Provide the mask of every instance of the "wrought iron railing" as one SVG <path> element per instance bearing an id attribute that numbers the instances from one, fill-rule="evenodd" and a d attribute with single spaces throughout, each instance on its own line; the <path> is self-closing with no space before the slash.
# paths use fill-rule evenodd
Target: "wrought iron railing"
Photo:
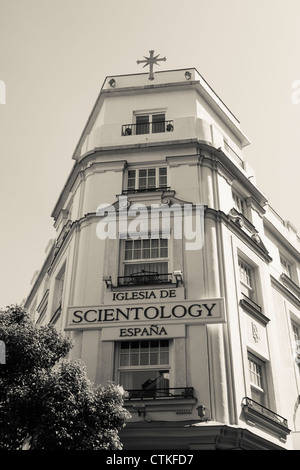
<path id="1" fill-rule="evenodd" d="M 166 191 L 170 190 L 170 187 L 164 186 L 160 186 L 162 187 L 151 187 L 139 189 L 134 188 L 128 189 L 122 191 L 122 194 L 127 194 L 140 193 L 152 191 Z"/>
<path id="2" fill-rule="evenodd" d="M 140 400 L 147 399 L 171 398 L 182 398 L 186 399 L 190 398 L 194 398 L 194 391 L 193 387 L 182 387 L 178 388 L 168 388 L 146 389 L 137 389 L 127 390 L 125 393 L 125 400 L 140 399 Z"/>
<path id="3" fill-rule="evenodd" d="M 151 122 L 147 123 L 127 124 L 122 125 L 122 136 L 139 135 L 154 133 L 168 132 L 172 132 L 174 129 L 174 125 L 173 120 L 165 120 L 163 121 Z"/>
<path id="4" fill-rule="evenodd" d="M 242 403 L 244 407 L 248 407 L 249 409 L 259 413 L 259 414 L 264 416 L 279 424 L 284 425 L 282 426 L 288 427 L 288 420 L 283 417 L 279 415 L 273 411 L 267 408 L 261 404 L 248 397 L 244 397 Z"/>
<path id="5" fill-rule="evenodd" d="M 160 273 L 154 272 L 142 271 L 126 276 L 118 276 L 118 286 L 144 285 L 172 283 L 173 282 L 172 273 L 158 274 Z"/>

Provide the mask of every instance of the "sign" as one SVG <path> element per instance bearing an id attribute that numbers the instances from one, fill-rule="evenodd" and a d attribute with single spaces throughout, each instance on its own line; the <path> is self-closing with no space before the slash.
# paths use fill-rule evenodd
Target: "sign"
<path id="1" fill-rule="evenodd" d="M 102 334 L 102 341 L 130 340 L 135 339 L 157 339 L 155 338 L 163 339 L 184 337 L 186 336 L 184 324 L 177 325 L 155 324 L 150 323 L 150 324 L 127 326 L 116 328 L 107 328 L 103 329 Z"/>
<path id="2" fill-rule="evenodd" d="M 114 326 L 125 325 L 129 326 L 147 323 L 157 324 L 164 323 L 170 324 L 181 323 L 187 324 L 194 323 L 203 324 L 224 322 L 224 299 L 218 298 L 219 299 L 197 300 L 180 300 L 176 302 L 136 303 L 132 304 L 102 305 L 87 307 L 69 307 L 69 317 L 68 327 L 73 329 L 86 327 L 99 328 L 110 326 Z"/>
<path id="3" fill-rule="evenodd" d="M 158 288 L 156 287 L 152 289 L 138 289 L 132 290 L 132 288 L 128 289 L 120 290 L 112 290 L 106 289 L 104 293 L 104 303 L 109 305 L 112 304 L 123 304 L 126 302 L 139 303 L 137 302 L 149 303 L 153 304 L 153 302 L 165 301 L 176 301 L 177 299 L 184 300 L 185 298 L 185 291 L 183 286 L 179 286 L 175 288 Z"/>

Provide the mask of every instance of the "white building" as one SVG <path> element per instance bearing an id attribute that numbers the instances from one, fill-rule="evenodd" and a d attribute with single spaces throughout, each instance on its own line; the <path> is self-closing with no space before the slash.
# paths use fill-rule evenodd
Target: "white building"
<path id="1" fill-rule="evenodd" d="M 252 170 L 243 159 L 243 149 L 249 142 L 236 118 L 195 69 L 156 72 L 152 78 L 148 73 L 107 77 L 73 155 L 75 163 L 53 211 L 57 237 L 47 250 L 45 262 L 35 279 L 25 305 L 39 324 L 52 323 L 70 335 L 76 343 L 71 355 L 86 362 L 89 378 L 97 385 L 113 381 L 123 385 L 126 391 L 125 403 L 132 416 L 121 436 L 125 449 L 300 449 L 299 368 L 296 350 L 300 332 L 300 244 L 296 229 L 282 219 L 269 207 L 266 197 L 256 185 Z M 108 204 L 109 218 L 102 208 Z M 104 240 L 103 229 L 109 230 Z"/>

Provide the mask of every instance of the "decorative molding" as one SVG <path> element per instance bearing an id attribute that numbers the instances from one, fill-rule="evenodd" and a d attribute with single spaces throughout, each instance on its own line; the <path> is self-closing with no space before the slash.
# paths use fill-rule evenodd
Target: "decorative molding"
<path id="1" fill-rule="evenodd" d="M 171 156 L 166 157 L 167 164 L 171 167 L 176 167 L 184 165 L 195 166 L 197 166 L 199 162 L 199 157 L 198 153 L 193 155 Z"/>
<path id="2" fill-rule="evenodd" d="M 262 242 L 257 232 L 253 233 L 250 235 L 239 226 L 234 219 L 227 215 L 222 211 L 205 207 L 205 218 L 212 218 L 218 222 L 222 222 L 238 236 L 245 243 L 263 259 L 269 264 L 272 260 L 266 248 Z M 257 240 L 257 234 L 259 238 Z"/>

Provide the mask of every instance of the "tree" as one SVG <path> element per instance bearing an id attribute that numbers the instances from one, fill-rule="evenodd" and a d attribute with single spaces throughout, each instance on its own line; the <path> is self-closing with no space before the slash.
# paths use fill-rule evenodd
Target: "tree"
<path id="1" fill-rule="evenodd" d="M 7 450 L 23 449 L 40 450 L 83 450 L 122 449 L 118 433 L 130 416 L 123 406 L 123 388 L 112 383 L 105 387 L 94 387 L 87 377 L 84 364 L 78 360 L 69 361 L 66 357 L 72 346 L 70 339 L 60 333 L 51 325 L 39 327 L 32 322 L 26 310 L 18 306 L 10 306 L 0 312 L 0 339 L 5 344 L 6 356 L 6 364 L 0 364 L 0 449 Z"/>

